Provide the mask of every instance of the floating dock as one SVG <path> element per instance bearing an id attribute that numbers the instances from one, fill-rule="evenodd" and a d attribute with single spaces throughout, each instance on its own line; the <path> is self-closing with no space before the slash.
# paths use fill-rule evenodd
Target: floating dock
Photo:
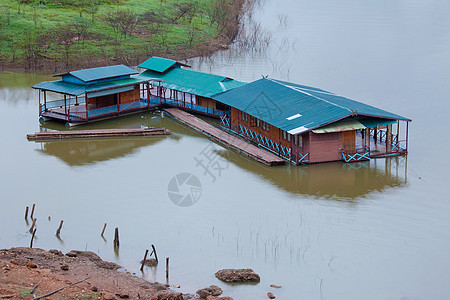
<path id="1" fill-rule="evenodd" d="M 167 129 L 163 128 L 128 128 L 126 129 L 108 129 L 86 130 L 76 130 L 60 131 L 42 132 L 38 132 L 34 134 L 28 134 L 26 139 L 35 141 L 38 140 L 61 139 L 87 138 L 110 137 L 142 136 L 150 136 L 171 135 L 171 131 Z"/>
<path id="2" fill-rule="evenodd" d="M 285 160 L 244 140 L 223 131 L 189 113 L 176 108 L 167 108 L 163 110 L 174 118 L 187 126 L 196 130 L 204 134 L 214 141 L 240 152 L 261 163 L 270 166 L 280 165 L 285 164 Z"/>

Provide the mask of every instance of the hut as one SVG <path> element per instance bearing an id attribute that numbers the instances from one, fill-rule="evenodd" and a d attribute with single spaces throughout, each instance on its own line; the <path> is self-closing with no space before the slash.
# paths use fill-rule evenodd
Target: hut
<path id="1" fill-rule="evenodd" d="M 41 121 L 45 121 L 50 119 L 63 121 L 70 125 L 74 125 L 78 124 L 135 112 L 154 106 L 150 102 L 150 93 L 145 92 L 150 89 L 149 77 L 140 77 L 137 71 L 123 65 L 113 65 L 115 66 L 100 67 L 68 72 L 54 75 L 54 77 L 61 77 L 61 79 L 56 81 L 42 82 L 32 87 L 39 90 L 39 112 Z M 152 79 L 153 83 L 157 82 L 157 79 Z"/>
<path id="2" fill-rule="evenodd" d="M 230 113 L 230 107 L 214 100 L 213 95 L 227 91 L 247 84 L 228 77 L 190 70 L 188 65 L 174 60 L 163 58 L 153 56 L 138 66 L 146 70 L 139 76 L 158 80 L 150 91 L 152 100 L 152 104 L 159 104 L 165 107 L 177 107 L 189 111 L 218 118 Z"/>
<path id="3" fill-rule="evenodd" d="M 368 160 L 373 157 L 385 155 L 407 154 L 408 144 L 408 129 L 409 119 L 363 103 L 343 97 L 321 89 L 273 79 L 264 78 L 232 90 L 215 95 L 211 98 L 230 108 L 230 112 L 221 117 L 221 126 L 273 152 L 295 164 L 316 163 L 342 160 L 348 162 Z"/>

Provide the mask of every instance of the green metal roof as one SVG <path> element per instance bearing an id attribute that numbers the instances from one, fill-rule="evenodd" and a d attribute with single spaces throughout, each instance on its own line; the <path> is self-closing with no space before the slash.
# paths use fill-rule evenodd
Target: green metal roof
<path id="1" fill-rule="evenodd" d="M 347 118 L 375 117 L 380 118 L 380 122 L 387 119 L 394 120 L 410 120 L 403 117 L 371 106 L 363 103 L 340 96 L 334 94 L 320 89 L 272 79 L 264 78 L 256 81 L 226 92 L 213 96 L 214 99 L 230 106 L 234 107 L 283 130 L 287 131 L 292 134 L 296 134 L 308 131 Z"/>
<path id="2" fill-rule="evenodd" d="M 143 68 L 157 72 L 163 73 L 172 67 L 176 65 L 183 66 L 189 66 L 187 65 L 182 63 L 174 60 L 154 56 L 137 66 Z"/>
<path id="3" fill-rule="evenodd" d="M 123 86 L 116 88 L 114 88 L 103 90 L 92 92 L 86 93 L 87 98 L 91 98 L 100 97 L 108 95 L 116 94 L 132 90 L 134 89 L 134 86 L 133 86 L 127 85 L 129 86 Z"/>
<path id="4" fill-rule="evenodd" d="M 126 79 L 118 80 L 101 83 L 90 85 L 86 85 L 71 83 L 60 80 L 56 81 L 42 82 L 33 86 L 32 88 L 44 90 L 74 96 L 78 96 L 88 92 L 93 92 L 115 88 L 136 84 L 149 81 L 149 77 L 142 77 L 139 75 Z"/>
<path id="5" fill-rule="evenodd" d="M 67 75 L 71 75 L 83 81 L 84 82 L 88 82 L 98 80 L 111 78 L 130 75 L 134 75 L 140 73 L 124 65 L 115 65 L 111 66 L 101 67 L 72 71 L 67 73 L 57 74 L 53 77 Z"/>
<path id="6" fill-rule="evenodd" d="M 164 73 L 161 73 L 149 70 L 144 72 L 139 76 L 155 79 L 165 80 L 161 82 L 161 86 L 183 92 L 205 97 L 211 97 L 216 94 L 221 93 L 246 84 L 246 83 L 234 80 L 230 78 L 222 76 L 200 72 L 181 68 L 174 68 Z"/>

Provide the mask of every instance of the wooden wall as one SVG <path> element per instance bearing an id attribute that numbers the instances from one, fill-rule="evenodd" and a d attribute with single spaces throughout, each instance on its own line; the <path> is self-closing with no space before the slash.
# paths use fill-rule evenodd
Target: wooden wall
<path id="1" fill-rule="evenodd" d="M 214 109 L 218 108 L 216 106 L 216 101 L 212 99 L 200 96 L 197 96 L 197 103 L 198 105 Z"/>
<path id="2" fill-rule="evenodd" d="M 128 91 L 120 93 L 119 96 L 120 102 L 121 104 L 130 102 L 139 101 L 140 99 L 140 89 L 139 85 L 135 85 L 133 90 Z"/>
<path id="3" fill-rule="evenodd" d="M 322 162 L 342 160 L 342 156 L 341 152 L 342 146 L 342 132 L 334 133 L 329 133 L 315 134 L 311 132 L 309 135 L 309 163 Z"/>
<path id="4" fill-rule="evenodd" d="M 109 95 L 98 97 L 92 98 L 88 98 L 88 100 L 89 108 L 92 109 L 104 107 L 114 105 L 116 104 L 116 96 L 114 93 L 113 95 Z"/>
<path id="5" fill-rule="evenodd" d="M 231 112 L 230 122 L 233 130 L 238 131 L 239 129 L 239 124 L 257 133 L 267 137 L 276 142 L 286 147 L 291 147 L 291 142 L 283 139 L 282 136 L 282 132 L 279 128 L 269 125 L 269 129 L 268 131 L 262 128 L 260 120 L 260 127 L 256 126 L 256 120 L 252 121 L 252 117 L 249 115 L 247 115 L 247 121 L 243 120 L 241 116 L 241 111 L 237 109 L 232 107 Z"/>

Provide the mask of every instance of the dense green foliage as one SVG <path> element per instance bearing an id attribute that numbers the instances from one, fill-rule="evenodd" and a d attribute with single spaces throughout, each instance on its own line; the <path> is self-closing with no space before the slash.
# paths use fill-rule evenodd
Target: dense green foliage
<path id="1" fill-rule="evenodd" d="M 94 65 L 107 61 L 119 61 L 134 65 L 142 59 L 155 54 L 178 55 L 182 50 L 200 48 L 202 43 L 223 33 L 227 16 L 225 6 L 229 6 L 226 0 L 26 0 L 0 0 L 0 62 L 36 68 L 43 67 L 43 64 L 66 65 Z"/>

